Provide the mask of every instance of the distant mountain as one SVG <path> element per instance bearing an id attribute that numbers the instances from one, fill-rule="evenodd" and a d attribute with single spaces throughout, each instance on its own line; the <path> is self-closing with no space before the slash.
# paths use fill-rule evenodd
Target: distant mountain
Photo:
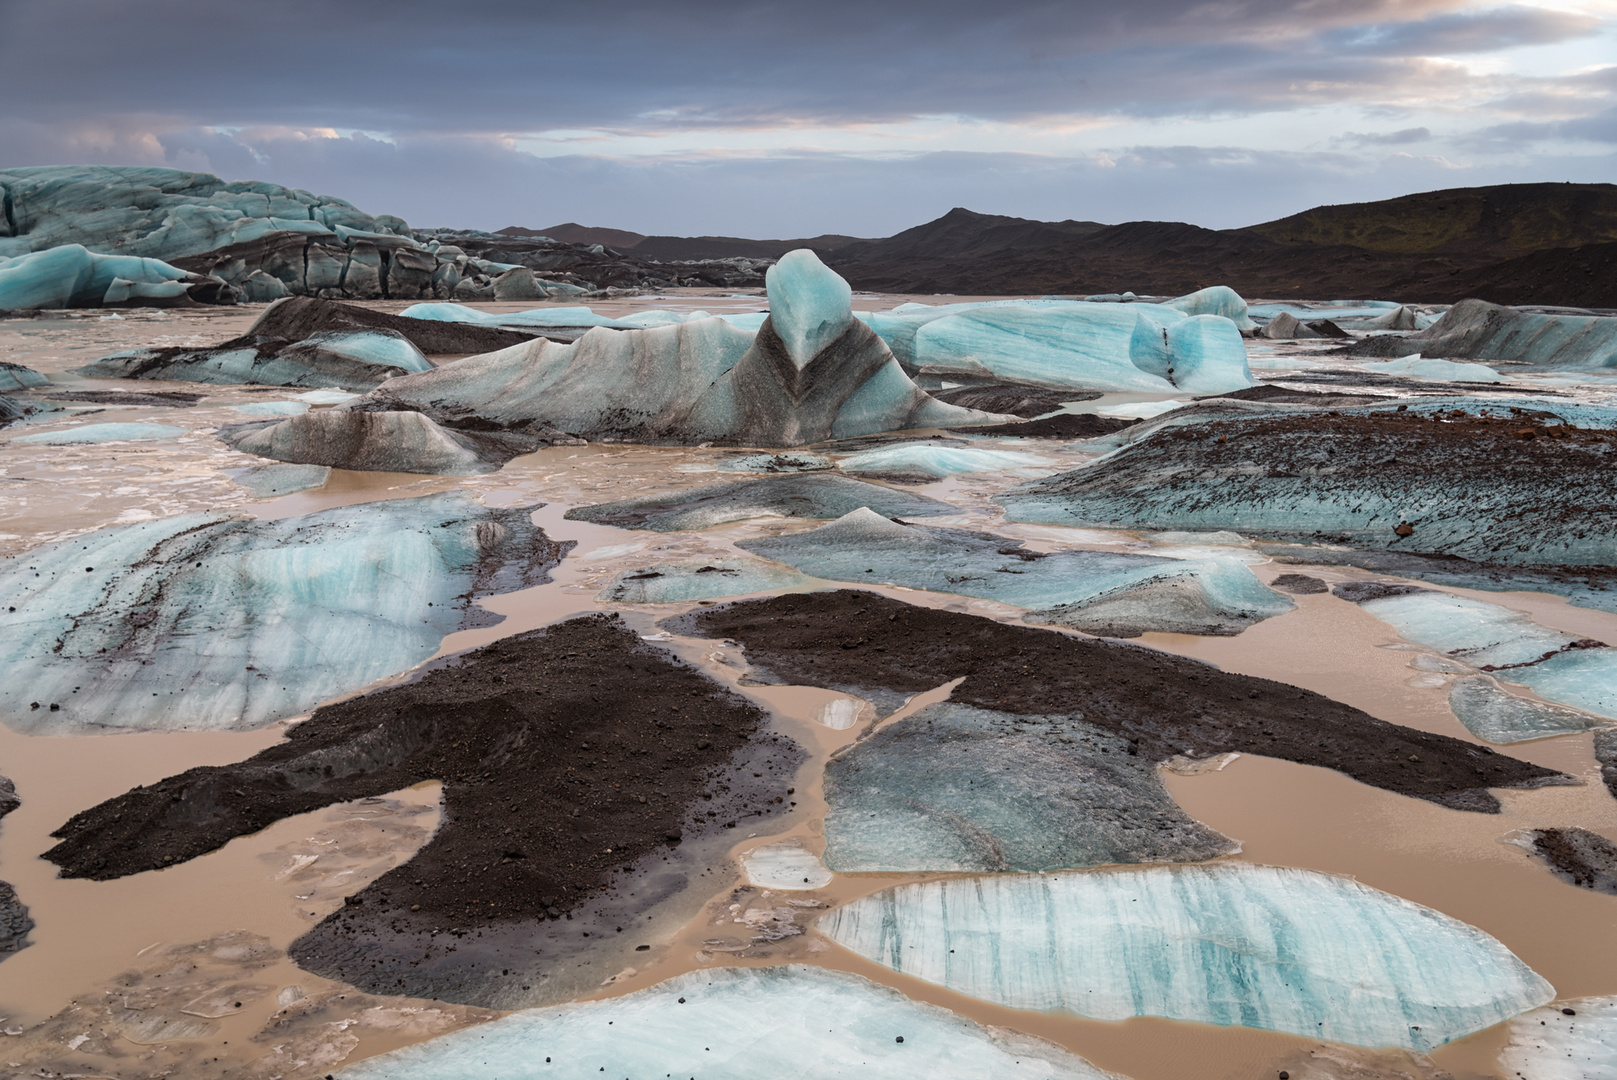
<path id="1" fill-rule="evenodd" d="M 633 249 L 637 257 L 667 262 L 674 261 L 711 260 L 729 258 L 776 259 L 790 250 L 809 248 L 822 255 L 855 243 L 867 242 L 854 237 L 829 234 L 811 238 L 772 240 L 755 240 L 731 237 L 710 236 L 694 237 L 648 236 Z"/>
<path id="2" fill-rule="evenodd" d="M 565 243 L 592 245 L 596 244 L 622 251 L 630 250 L 645 239 L 644 235 L 619 229 L 584 227 L 573 222 L 546 229 L 536 230 L 513 226 L 498 230 L 499 234 L 515 237 L 530 237 L 543 236 Z"/>

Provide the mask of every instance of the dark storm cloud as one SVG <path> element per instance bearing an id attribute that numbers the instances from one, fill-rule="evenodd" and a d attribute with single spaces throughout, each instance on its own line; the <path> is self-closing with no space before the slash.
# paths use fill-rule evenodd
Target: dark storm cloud
<path id="1" fill-rule="evenodd" d="M 11 117 L 62 121 L 94 112 L 177 113 L 209 125 L 292 125 L 366 129 L 396 134 L 860 122 L 942 113 L 1009 118 L 1077 112 L 1169 113 L 1254 108 L 1400 80 L 1405 69 L 1364 67 L 1369 53 L 1383 59 L 1417 55 L 1423 50 L 1496 48 L 1500 42 L 1551 42 L 1591 32 L 1593 19 L 1520 7 L 1461 13 L 1455 0 L 1360 2 L 1308 0 L 1159 0 L 1010 3 L 989 6 L 960 0 L 920 3 L 614 3 L 478 2 L 220 3 L 215 0 L 10 0 L 0 41 L 0 68 L 6 72 Z"/>

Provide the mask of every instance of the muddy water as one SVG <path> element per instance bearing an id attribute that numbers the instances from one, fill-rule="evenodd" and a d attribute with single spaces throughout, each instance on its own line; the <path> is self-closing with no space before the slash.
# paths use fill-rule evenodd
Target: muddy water
<path id="1" fill-rule="evenodd" d="M 788 519 L 738 522 L 691 534 L 637 532 L 564 520 L 567 507 L 740 477 L 713 469 L 729 451 L 621 446 L 558 447 L 518 459 L 494 475 L 465 478 L 335 472 L 323 489 L 255 500 L 220 471 L 261 462 L 225 449 L 210 432 L 242 418 L 233 405 L 292 396 L 290 391 L 77 381 L 88 388 L 205 392 L 196 409 L 71 406 L 44 424 L 138 420 L 186 427 L 187 435 L 165 442 L 28 450 L 0 442 L 0 555 L 107 523 L 224 507 L 274 519 L 376 500 L 463 489 L 496 506 L 547 504 L 534 517 L 554 539 L 578 542 L 547 585 L 482 601 L 503 623 L 446 637 L 440 656 L 589 611 L 617 611 L 636 629 L 771 709 L 777 727 L 812 753 L 795 781 L 796 810 L 770 832 L 744 836 L 684 900 L 695 917 L 667 928 L 648 953 L 629 952 L 592 996 L 624 994 L 696 967 L 800 961 L 848 970 L 975 1019 L 1053 1040 L 1103 1067 L 1143 1080 L 1268 1076 L 1303 1061 L 1315 1043 L 1282 1034 L 1146 1018 L 1115 1024 L 996 1008 L 889 971 L 827 942 L 811 925 L 825 909 L 897 884 L 939 875 L 840 875 L 816 892 L 771 892 L 747 884 L 738 857 L 757 845 L 788 837 L 820 852 L 825 804 L 819 780 L 826 758 L 868 734 L 876 722 L 867 703 L 814 688 L 745 685 L 745 656 L 720 642 L 671 637 L 657 623 L 695 604 L 620 606 L 595 599 L 616 574 L 660 562 L 741 554 L 733 541 L 812 526 Z M 0 963 L 0 1028 L 24 1027 L 26 1034 L 0 1040 L 0 1059 L 114 1076 L 107 1060 L 169 1068 L 176 1075 L 323 1075 L 340 1064 L 491 1016 L 486 1012 L 368 996 L 297 970 L 283 955 L 287 944 L 355 891 L 420 848 L 437 822 L 435 785 L 293 818 L 176 868 L 106 883 L 58 880 L 38 855 L 52 845 L 48 833 L 81 808 L 188 767 L 239 760 L 282 737 L 278 726 L 256 732 L 29 738 L 0 729 L 0 771 L 14 779 L 24 804 L 0 825 L 0 876 L 15 884 L 38 924 L 28 948 Z M 1243 843 L 1240 859 L 1342 873 L 1477 925 L 1505 943 L 1567 996 L 1617 993 L 1617 900 L 1566 885 L 1502 838 L 1517 829 L 1574 824 L 1617 838 L 1617 804 L 1599 782 L 1588 735 L 1517 744 L 1505 751 L 1576 776 L 1581 785 L 1501 794 L 1501 815 L 1466 814 L 1369 788 L 1334 772 L 1248 756 L 1194 775 L 1164 774 L 1170 792 L 1193 816 Z M 1228 639 L 1148 634 L 1141 643 L 1318 691 L 1391 721 L 1474 741 L 1447 709 L 1448 679 L 1409 666 L 1421 653 L 1359 608 L 1329 596 L 1298 596 L 1297 609 Z M 262 986 L 201 1036 L 158 1049 L 131 1041 L 128 1013 L 100 1015 L 125 972 L 168 973 L 193 942 L 220 942 L 245 929 L 268 951 L 246 971 L 223 961 L 199 965 L 188 986 Z M 244 331 L 256 309 L 0 322 L 0 356 L 75 382 L 66 369 L 120 347 L 212 343 Z M 1021 476 L 974 473 L 914 489 L 960 508 L 941 523 L 998 530 L 1042 551 L 1068 546 L 1151 552 L 1150 538 L 1131 533 L 1005 524 L 990 497 Z M 1617 618 L 1535 593 L 1465 593 L 1523 611 L 1546 625 L 1617 644 Z M 1460 1080 L 1494 1075 L 1500 1027 L 1440 1049 L 1433 1059 Z M 609 314 L 660 306 L 747 312 L 759 299 L 687 292 L 593 305 Z M 1020 610 L 971 598 L 882 587 L 874 590 L 914 603 L 1018 621 Z M 1336 581 L 1375 577 L 1352 569 L 1261 565 L 1260 578 L 1297 571 Z M 1070 469 L 1093 452 L 1004 440 Z M 1365 1067 L 1411 1068 L 1405 1056 L 1336 1050 Z M 68 1044 L 98 1024 L 123 1032 L 106 1043 Z M 948 695 L 946 685 L 912 700 L 899 716 Z M 820 722 L 837 701 L 848 727 Z M 294 1061 L 270 1045 L 300 1047 Z"/>

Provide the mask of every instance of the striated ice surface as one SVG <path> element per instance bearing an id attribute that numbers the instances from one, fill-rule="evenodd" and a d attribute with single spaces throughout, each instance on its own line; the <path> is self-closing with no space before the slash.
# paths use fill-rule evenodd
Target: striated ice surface
<path id="1" fill-rule="evenodd" d="M 863 452 L 841 459 L 837 467 L 849 472 L 888 473 L 915 473 L 939 478 L 956 474 L 1042 466 L 1050 464 L 1050 459 L 1022 452 L 936 445 L 927 443 L 907 443 Z"/>
<path id="2" fill-rule="evenodd" d="M 950 503 L 829 473 L 806 473 L 729 482 L 572 509 L 566 513 L 567 519 L 662 532 L 709 528 L 714 525 L 760 517 L 837 518 L 859 508 L 868 508 L 885 517 L 932 517 L 957 513 Z"/>
<path id="3" fill-rule="evenodd" d="M 12 442 L 41 445 L 64 445 L 89 444 L 116 441 L 147 441 L 171 438 L 187 434 L 186 428 L 150 423 L 100 423 L 13 437 Z"/>
<path id="4" fill-rule="evenodd" d="M 835 755 L 826 766 L 825 864 L 838 872 L 1016 871 L 1060 869 L 1103 864 L 1206 860 L 1238 850 L 1236 843 L 1190 818 L 1172 801 L 1152 762 L 1131 754 L 1128 740 L 1085 723 L 1081 714 L 1023 716 L 943 702 L 879 727 L 874 734 Z"/>
<path id="5" fill-rule="evenodd" d="M 845 905 L 820 918 L 818 927 L 841 945 L 896 971 L 999 1005 L 1116 1021 L 1139 1015 L 1260 1028 L 1361 1046 L 1397 1046 L 1426 1051 L 1552 1000 L 1553 988 L 1491 936 L 1441 913 L 1343 878 L 1310 871 L 1233 862 L 1210 865 L 953 879 L 902 886 Z"/>
<path id="6" fill-rule="evenodd" d="M 311 406 L 308 402 L 298 401 L 261 401 L 232 406 L 233 411 L 252 416 L 284 416 L 299 415 L 308 411 Z"/>
<path id="7" fill-rule="evenodd" d="M 356 1063 L 338 1073 L 342 1080 L 468 1080 L 473 1077 L 506 1080 L 697 1077 L 707 1080 L 761 1080 L 787 1077 L 960 1080 L 1013 1076 L 1036 1080 L 1119 1080 L 1058 1047 L 1000 1029 L 987 1029 L 937 1006 L 921 1003 L 854 975 L 800 964 L 757 968 L 715 968 L 692 972 L 621 997 L 530 1010 Z"/>
<path id="8" fill-rule="evenodd" d="M 799 840 L 791 840 L 756 847 L 741 857 L 742 867 L 750 883 L 761 888 L 791 891 L 810 891 L 822 888 L 832 880 L 832 875 L 815 855 L 806 850 Z"/>
<path id="9" fill-rule="evenodd" d="M 54 734 L 102 730 L 247 729 L 293 715 L 429 658 L 444 637 L 467 621 L 470 595 L 539 583 L 559 556 L 530 521 L 530 509 L 487 510 L 465 494 L 366 503 L 277 521 L 206 512 L 108 528 L 25 552 L 0 567 L 0 719 L 18 731 Z"/>
<path id="10" fill-rule="evenodd" d="M 187 281 L 198 281 L 197 276 L 154 258 L 95 254 L 79 244 L 68 244 L 6 258 L 0 255 L 0 310 L 34 310 L 121 303 L 138 298 L 173 300 L 187 295 Z"/>
<path id="11" fill-rule="evenodd" d="M 1505 681 L 1528 687 L 1545 700 L 1571 706 L 1602 717 L 1617 719 L 1617 651 L 1599 642 L 1581 639 L 1541 626 L 1516 611 L 1486 602 L 1428 590 L 1412 589 L 1408 592 L 1361 601 L 1361 607 L 1389 624 L 1405 639 L 1427 646 Z"/>
<path id="12" fill-rule="evenodd" d="M 1504 691 L 1493 679 L 1483 676 L 1475 676 L 1456 681 L 1449 694 L 1450 708 L 1465 727 L 1478 737 L 1495 744 L 1505 744 L 1546 737 L 1579 733 L 1602 725 L 1600 721 L 1575 711 L 1512 695 Z"/>
<path id="13" fill-rule="evenodd" d="M 1058 624 L 1121 636 L 1159 628 L 1194 633 L 1239 631 L 1212 629 L 1218 621 L 1243 625 L 1292 609 L 1293 602 L 1261 584 L 1246 565 L 1236 560 L 1187 561 L 1108 552 L 1065 550 L 1047 553 L 1025 550 L 1020 541 L 982 532 L 899 523 L 869 509 L 858 509 L 825 526 L 805 532 L 737 542 L 737 546 L 825 579 L 891 585 L 972 596 L 1032 609 L 1028 621 Z M 1162 582 L 1182 579 L 1180 592 L 1208 606 L 1193 629 L 1185 624 L 1183 604 L 1160 596 Z M 1129 610 L 1098 614 L 1085 609 L 1096 603 L 1116 607 L 1143 587 L 1149 594 Z"/>
<path id="14" fill-rule="evenodd" d="M 1496 383 L 1505 381 L 1504 376 L 1483 364 L 1456 362 L 1447 360 L 1424 358 L 1418 353 L 1385 362 L 1363 365 L 1363 370 L 1372 373 L 1428 380 L 1452 382 Z"/>
<path id="15" fill-rule="evenodd" d="M 29 389 L 35 387 L 48 385 L 49 381 L 46 376 L 22 365 L 0 361 L 0 393 Z"/>
<path id="16" fill-rule="evenodd" d="M 798 249 L 782 256 L 766 273 L 766 284 L 770 305 L 769 317 L 788 354 L 800 369 L 845 332 L 852 322 L 851 289 L 846 281 L 823 264 L 811 250 Z"/>
<path id="17" fill-rule="evenodd" d="M 276 464 L 251 467 L 227 471 L 234 482 L 261 497 L 274 497 L 323 486 L 328 481 L 331 471 L 330 467 L 315 465 Z"/>
<path id="18" fill-rule="evenodd" d="M 1500 1054 L 1499 1063 L 1502 1076 L 1532 1080 L 1610 1080 L 1617 1075 L 1617 997 L 1591 997 L 1574 999 L 1521 1014 L 1509 1021 L 1509 1043 Z M 1574 1015 L 1565 1015 L 1564 1008 L 1572 1009 Z"/>
<path id="19" fill-rule="evenodd" d="M 609 586 L 598 595 L 598 599 L 608 602 L 638 604 L 668 603 L 793 588 L 806 584 L 808 580 L 804 575 L 757 561 L 730 558 L 657 565 L 626 571 L 618 575 Z"/>

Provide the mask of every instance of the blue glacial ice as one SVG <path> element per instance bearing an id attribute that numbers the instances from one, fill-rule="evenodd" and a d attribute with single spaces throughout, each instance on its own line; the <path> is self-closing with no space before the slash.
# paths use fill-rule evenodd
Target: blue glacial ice
<path id="1" fill-rule="evenodd" d="M 1362 354 L 1388 356 L 1418 350 L 1423 356 L 1465 360 L 1480 360 L 1528 365 L 1530 369 L 1600 372 L 1617 366 L 1617 316 L 1533 313 L 1469 298 L 1454 306 L 1429 328 L 1405 337 L 1372 338 L 1357 344 L 1354 351 Z"/>
<path id="2" fill-rule="evenodd" d="M 1573 710 L 1509 694 L 1492 679 L 1485 676 L 1473 676 L 1457 680 L 1451 688 L 1449 698 L 1450 708 L 1465 727 L 1478 737 L 1494 744 L 1506 744 L 1546 737 L 1580 733 L 1603 725 L 1602 721 Z"/>
<path id="3" fill-rule="evenodd" d="M 1050 464 L 1050 459 L 1022 452 L 919 443 L 904 443 L 854 454 L 839 460 L 836 466 L 847 472 L 885 474 L 890 473 L 917 474 L 938 478 L 956 474 L 1039 467 Z"/>
<path id="4" fill-rule="evenodd" d="M 1292 601 L 1261 584 L 1245 564 L 1235 559 L 1178 560 L 1128 554 L 1070 549 L 1047 553 L 1025 550 L 1021 541 L 983 532 L 900 523 L 870 509 L 857 509 L 827 525 L 805 532 L 740 541 L 737 546 L 824 579 L 895 586 L 971 596 L 1031 609 L 1026 620 L 1114 636 L 1132 636 L 1149 631 L 1218 634 L 1239 633 L 1249 624 L 1293 609 Z"/>
<path id="5" fill-rule="evenodd" d="M 367 331 L 330 331 L 313 334 L 293 348 L 319 349 L 363 363 L 386 367 L 395 367 L 411 373 L 430 371 L 434 367 L 413 343 L 398 333 L 385 330 Z"/>
<path id="6" fill-rule="evenodd" d="M 1021 716 L 945 702 L 879 727 L 872 735 L 832 756 L 825 769 L 825 864 L 837 872 L 976 872 L 1037 871 L 1120 863 L 1199 861 L 1232 853 L 1239 845 L 1190 818 L 1173 802 L 1151 760 L 1131 755 L 1129 740 L 1086 723 L 1080 715 Z"/>
<path id="7" fill-rule="evenodd" d="M 186 428 L 161 424 L 132 422 L 91 424 L 18 436 L 11 440 L 16 443 L 43 445 L 67 445 L 90 444 L 117 441 L 148 441 L 174 438 L 188 433 Z"/>
<path id="8" fill-rule="evenodd" d="M 710 528 L 715 525 L 754 518 L 783 517 L 830 519 L 867 507 L 886 517 L 934 517 L 956 514 L 958 509 L 949 503 L 831 473 L 788 474 L 734 481 L 570 509 L 565 518 L 631 529 L 646 529 L 663 532 Z"/>
<path id="9" fill-rule="evenodd" d="M 45 734 L 115 730 L 248 729 L 293 715 L 427 659 L 452 630 L 499 620 L 470 608 L 471 597 L 541 583 L 566 548 L 550 544 L 530 521 L 530 509 L 488 510 L 463 494 L 370 503 L 275 521 L 205 512 L 104 529 L 13 556 L 0 572 L 0 719 L 18 731 Z"/>
<path id="10" fill-rule="evenodd" d="M 1219 284 L 1164 302 L 1163 306 L 1174 308 L 1190 316 L 1210 315 L 1222 317 L 1234 323 L 1239 331 L 1252 331 L 1256 326 L 1249 317 L 1248 303 L 1232 289 Z"/>
<path id="11" fill-rule="evenodd" d="M 140 299 L 174 301 L 187 297 L 190 283 L 199 281 L 199 276 L 156 259 L 124 255 L 96 255 L 81 245 L 71 244 L 0 259 L 0 310 L 31 310 L 118 304 Z"/>
<path id="12" fill-rule="evenodd" d="M 342 1080 L 469 1080 L 597 1080 L 601 1078 L 700 1077 L 706 1080 L 752 1080 L 793 1077 L 860 1077 L 875 1080 L 978 1080 L 1015 1075 L 1033 1080 L 1121 1080 L 1056 1046 L 1002 1029 L 982 1027 L 940 1007 L 918 1002 L 855 975 L 801 964 L 756 968 L 713 968 L 691 972 L 621 997 L 528 1010 L 353 1064 L 338 1073 Z"/>
<path id="13" fill-rule="evenodd" d="M 801 368 L 850 329 L 852 305 L 851 288 L 845 280 L 825 266 L 811 250 L 800 249 L 785 254 L 766 273 L 766 286 L 770 303 L 770 320 L 787 353 Z"/>
<path id="14" fill-rule="evenodd" d="M 1568 1000 L 1518 1015 L 1508 1025 L 1509 1042 L 1499 1056 L 1500 1076 L 1538 1080 L 1610 1080 L 1617 1075 L 1617 997 L 1589 997 Z M 1562 1009 L 1573 1010 L 1569 1016 Z"/>
<path id="15" fill-rule="evenodd" d="M 329 479 L 331 470 L 327 467 L 310 465 L 277 464 L 225 470 L 234 482 L 260 497 L 276 497 L 323 486 Z"/>
<path id="16" fill-rule="evenodd" d="M 1422 357 L 1419 352 L 1408 356 L 1388 361 L 1363 365 L 1362 370 L 1377 374 L 1446 382 L 1500 383 L 1505 381 L 1504 375 L 1482 364 L 1468 363 Z"/>
<path id="17" fill-rule="evenodd" d="M 1426 646 L 1506 682 L 1525 686 L 1543 699 L 1611 719 L 1617 719 L 1617 652 L 1601 643 L 1551 630 L 1508 608 L 1465 597 L 1411 587 L 1407 591 L 1358 601 L 1366 611 L 1391 625 L 1405 639 Z"/>
<path id="18" fill-rule="evenodd" d="M 282 400 L 252 402 L 231 406 L 232 410 L 247 415 L 256 417 L 301 415 L 311 408 L 309 402 Z"/>
<path id="19" fill-rule="evenodd" d="M 46 376 L 25 366 L 7 362 L 0 362 L 0 393 L 10 392 L 48 385 L 49 381 Z"/>
<path id="20" fill-rule="evenodd" d="M 295 342 L 264 336 L 247 335 L 213 348 L 166 347 L 120 351 L 77 369 L 75 373 L 95 377 L 187 380 L 207 383 L 338 388 L 343 391 L 369 390 L 391 376 L 432 371 L 432 365 L 410 341 L 392 330 L 324 331 Z"/>
<path id="21" fill-rule="evenodd" d="M 633 604 L 659 604 L 798 588 L 808 583 L 804 575 L 759 561 L 728 558 L 646 566 L 622 572 L 597 596 L 600 601 Z"/>
<path id="22" fill-rule="evenodd" d="M 1446 915 L 1344 878 L 1304 870 L 1230 862 L 1207 865 L 950 879 L 903 886 L 835 908 L 817 923 L 832 940 L 891 969 L 994 1004 L 1115 1021 L 1139 1015 L 1258 1028 L 1362 1046 L 1398 1046 L 1424 1052 L 1552 1000 L 1554 989 L 1495 939 Z"/>

